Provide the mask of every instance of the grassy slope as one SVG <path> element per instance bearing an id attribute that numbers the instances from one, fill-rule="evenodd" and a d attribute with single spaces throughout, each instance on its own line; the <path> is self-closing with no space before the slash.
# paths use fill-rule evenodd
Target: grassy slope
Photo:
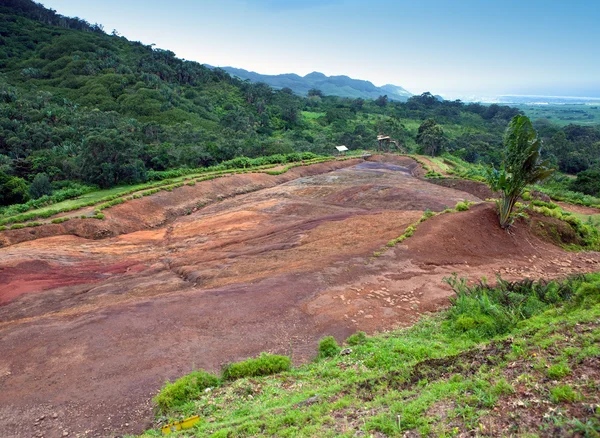
<path id="1" fill-rule="evenodd" d="M 418 435 L 451 436 L 467 433 L 492 436 L 515 434 L 522 436 L 569 436 L 577 431 L 583 436 L 595 437 L 600 426 L 600 371 L 600 303 L 600 274 L 588 276 L 587 294 L 594 299 L 576 306 L 577 296 L 566 305 L 556 307 L 520 323 L 502 336 L 488 337 L 479 330 L 457 330 L 457 323 L 450 320 L 450 311 L 424 318 L 413 327 L 375 336 L 352 348 L 351 353 L 309 364 L 287 372 L 268 377 L 241 379 L 206 392 L 199 399 L 190 401 L 173 414 L 175 419 L 199 413 L 203 421 L 185 435 L 231 437 L 254 436 L 380 436 L 377 432 L 391 436 L 401 436 L 409 430 Z M 145 436 L 158 436 L 158 431 L 148 431 Z"/>

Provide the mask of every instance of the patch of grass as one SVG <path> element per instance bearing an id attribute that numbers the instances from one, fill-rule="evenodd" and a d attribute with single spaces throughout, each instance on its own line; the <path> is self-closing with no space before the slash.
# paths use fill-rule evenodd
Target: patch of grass
<path id="1" fill-rule="evenodd" d="M 560 363 L 551 366 L 547 369 L 546 374 L 549 378 L 555 380 L 559 380 L 571 374 L 572 370 L 566 363 Z"/>
<path id="2" fill-rule="evenodd" d="M 222 376 L 224 380 L 234 380 L 246 377 L 250 377 L 265 376 L 278 373 L 289 370 L 291 367 L 291 361 L 289 357 L 285 356 L 262 353 L 257 359 L 248 359 L 244 361 L 226 365 L 223 369 Z"/>
<path id="3" fill-rule="evenodd" d="M 567 385 L 559 385 L 554 387 L 550 389 L 550 397 L 553 403 L 557 403 L 568 402 L 572 402 L 576 401 L 579 397 L 579 395 L 570 385 L 566 384 Z"/>
<path id="4" fill-rule="evenodd" d="M 51 223 L 55 224 L 59 224 L 67 221 L 71 218 L 67 217 L 59 217 L 61 218 L 56 218 L 51 220 Z"/>
<path id="5" fill-rule="evenodd" d="M 470 208 L 470 204 L 468 200 L 465 200 L 461 202 L 456 203 L 455 209 L 457 212 L 468 211 Z"/>
<path id="6" fill-rule="evenodd" d="M 199 397 L 202 392 L 207 388 L 214 388 L 220 384 L 220 379 L 214 375 L 201 371 L 195 371 L 179 379 L 172 383 L 167 382 L 161 391 L 153 400 L 161 413 L 167 412 Z"/>

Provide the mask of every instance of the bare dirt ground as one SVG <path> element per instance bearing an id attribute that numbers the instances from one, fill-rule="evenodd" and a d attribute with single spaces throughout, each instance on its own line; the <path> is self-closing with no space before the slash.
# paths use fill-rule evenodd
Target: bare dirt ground
<path id="1" fill-rule="evenodd" d="M 197 368 L 216 371 L 226 362 L 244 359 L 263 351 L 292 355 L 297 365 L 314 357 L 319 338 L 329 334 L 341 340 L 359 329 L 371 333 L 413 323 L 421 313 L 444 307 L 452 291 L 441 280 L 454 272 L 475 279 L 500 273 L 507 279 L 565 276 L 572 273 L 600 270 L 599 253 L 568 253 L 538 238 L 526 224 L 519 224 L 511 235 L 497 228 L 493 206 L 466 191 L 429 183 L 415 177 L 416 165 L 412 159 L 378 155 L 369 161 L 356 160 L 298 168 L 280 176 L 242 175 L 207 182 L 129 202 L 107 210 L 107 220 L 35 228 L 34 236 L 23 230 L 2 233 L 0 255 L 0 422 L 4 435 L 13 437 L 110 436 L 139 432 L 153 425 L 150 399 L 167 379 L 174 379 Z M 420 225 L 414 236 L 377 258 L 371 255 L 420 217 L 426 207 L 438 212 L 465 199 L 480 203 L 469 211 L 435 217 Z M 216 200 L 201 209 L 197 205 Z"/>

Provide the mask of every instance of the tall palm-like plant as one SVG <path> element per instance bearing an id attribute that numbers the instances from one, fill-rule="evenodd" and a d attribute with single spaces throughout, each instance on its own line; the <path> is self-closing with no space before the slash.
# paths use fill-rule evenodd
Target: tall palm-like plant
<path id="1" fill-rule="evenodd" d="M 549 161 L 542 161 L 540 154 L 542 143 L 528 117 L 517 114 L 511 121 L 506 131 L 504 158 L 500 169 L 491 168 L 487 176 L 487 181 L 492 191 L 501 191 L 501 197 L 497 202 L 500 226 L 505 229 L 510 227 L 514 221 L 513 209 L 517 200 L 523 193 L 527 185 L 543 181 L 553 173 L 554 169 L 549 168 Z"/>

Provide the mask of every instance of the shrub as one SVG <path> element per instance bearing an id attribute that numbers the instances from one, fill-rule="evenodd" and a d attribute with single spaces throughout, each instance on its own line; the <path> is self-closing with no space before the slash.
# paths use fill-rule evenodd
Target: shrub
<path id="1" fill-rule="evenodd" d="M 358 331 L 347 338 L 346 341 L 347 344 L 352 346 L 364 344 L 367 340 L 367 338 L 366 333 L 362 331 Z"/>
<path id="2" fill-rule="evenodd" d="M 167 382 L 161 391 L 153 400 L 157 404 L 160 411 L 165 413 L 193 399 L 197 399 L 206 388 L 215 387 L 219 385 L 221 380 L 216 376 L 200 370 L 194 372 L 179 379 L 172 383 Z"/>
<path id="3" fill-rule="evenodd" d="M 477 339 L 486 339 L 507 333 L 521 321 L 543 312 L 552 305 L 570 300 L 575 294 L 575 290 L 584 281 L 582 276 L 559 283 L 554 281 L 547 282 L 543 281 L 536 282 L 529 280 L 510 282 L 498 278 L 498 284 L 493 287 L 483 283 L 472 286 L 468 286 L 465 278 L 458 279 L 455 275 L 444 280 L 456 291 L 456 297 L 451 300 L 453 304 L 448 311 L 445 325 L 452 332 L 468 335 Z"/>
<path id="4" fill-rule="evenodd" d="M 563 363 L 559 363 L 551 366 L 547 369 L 546 373 L 549 379 L 558 380 L 571 374 L 571 370 L 567 364 Z"/>
<path id="5" fill-rule="evenodd" d="M 62 217 L 60 218 L 56 218 L 51 220 L 51 223 L 55 224 L 59 224 L 65 222 L 69 220 L 69 217 Z"/>
<path id="6" fill-rule="evenodd" d="M 285 356 L 262 353 L 257 359 L 250 359 L 240 362 L 229 364 L 225 366 L 222 372 L 223 379 L 228 380 L 234 380 L 245 377 L 253 377 L 270 375 L 289 370 L 291 367 L 291 361 L 289 357 Z"/>
<path id="7" fill-rule="evenodd" d="M 429 209 L 426 209 L 421 217 L 418 222 L 420 223 L 436 215 L 437 214 Z"/>
<path id="8" fill-rule="evenodd" d="M 337 342 L 333 336 L 328 336 L 320 340 L 318 350 L 318 354 L 317 358 L 322 359 L 338 355 L 341 349 Z"/>
<path id="9" fill-rule="evenodd" d="M 465 201 L 457 203 L 455 207 L 455 210 L 459 212 L 465 211 L 469 210 L 470 206 L 469 202 L 466 199 Z"/>

